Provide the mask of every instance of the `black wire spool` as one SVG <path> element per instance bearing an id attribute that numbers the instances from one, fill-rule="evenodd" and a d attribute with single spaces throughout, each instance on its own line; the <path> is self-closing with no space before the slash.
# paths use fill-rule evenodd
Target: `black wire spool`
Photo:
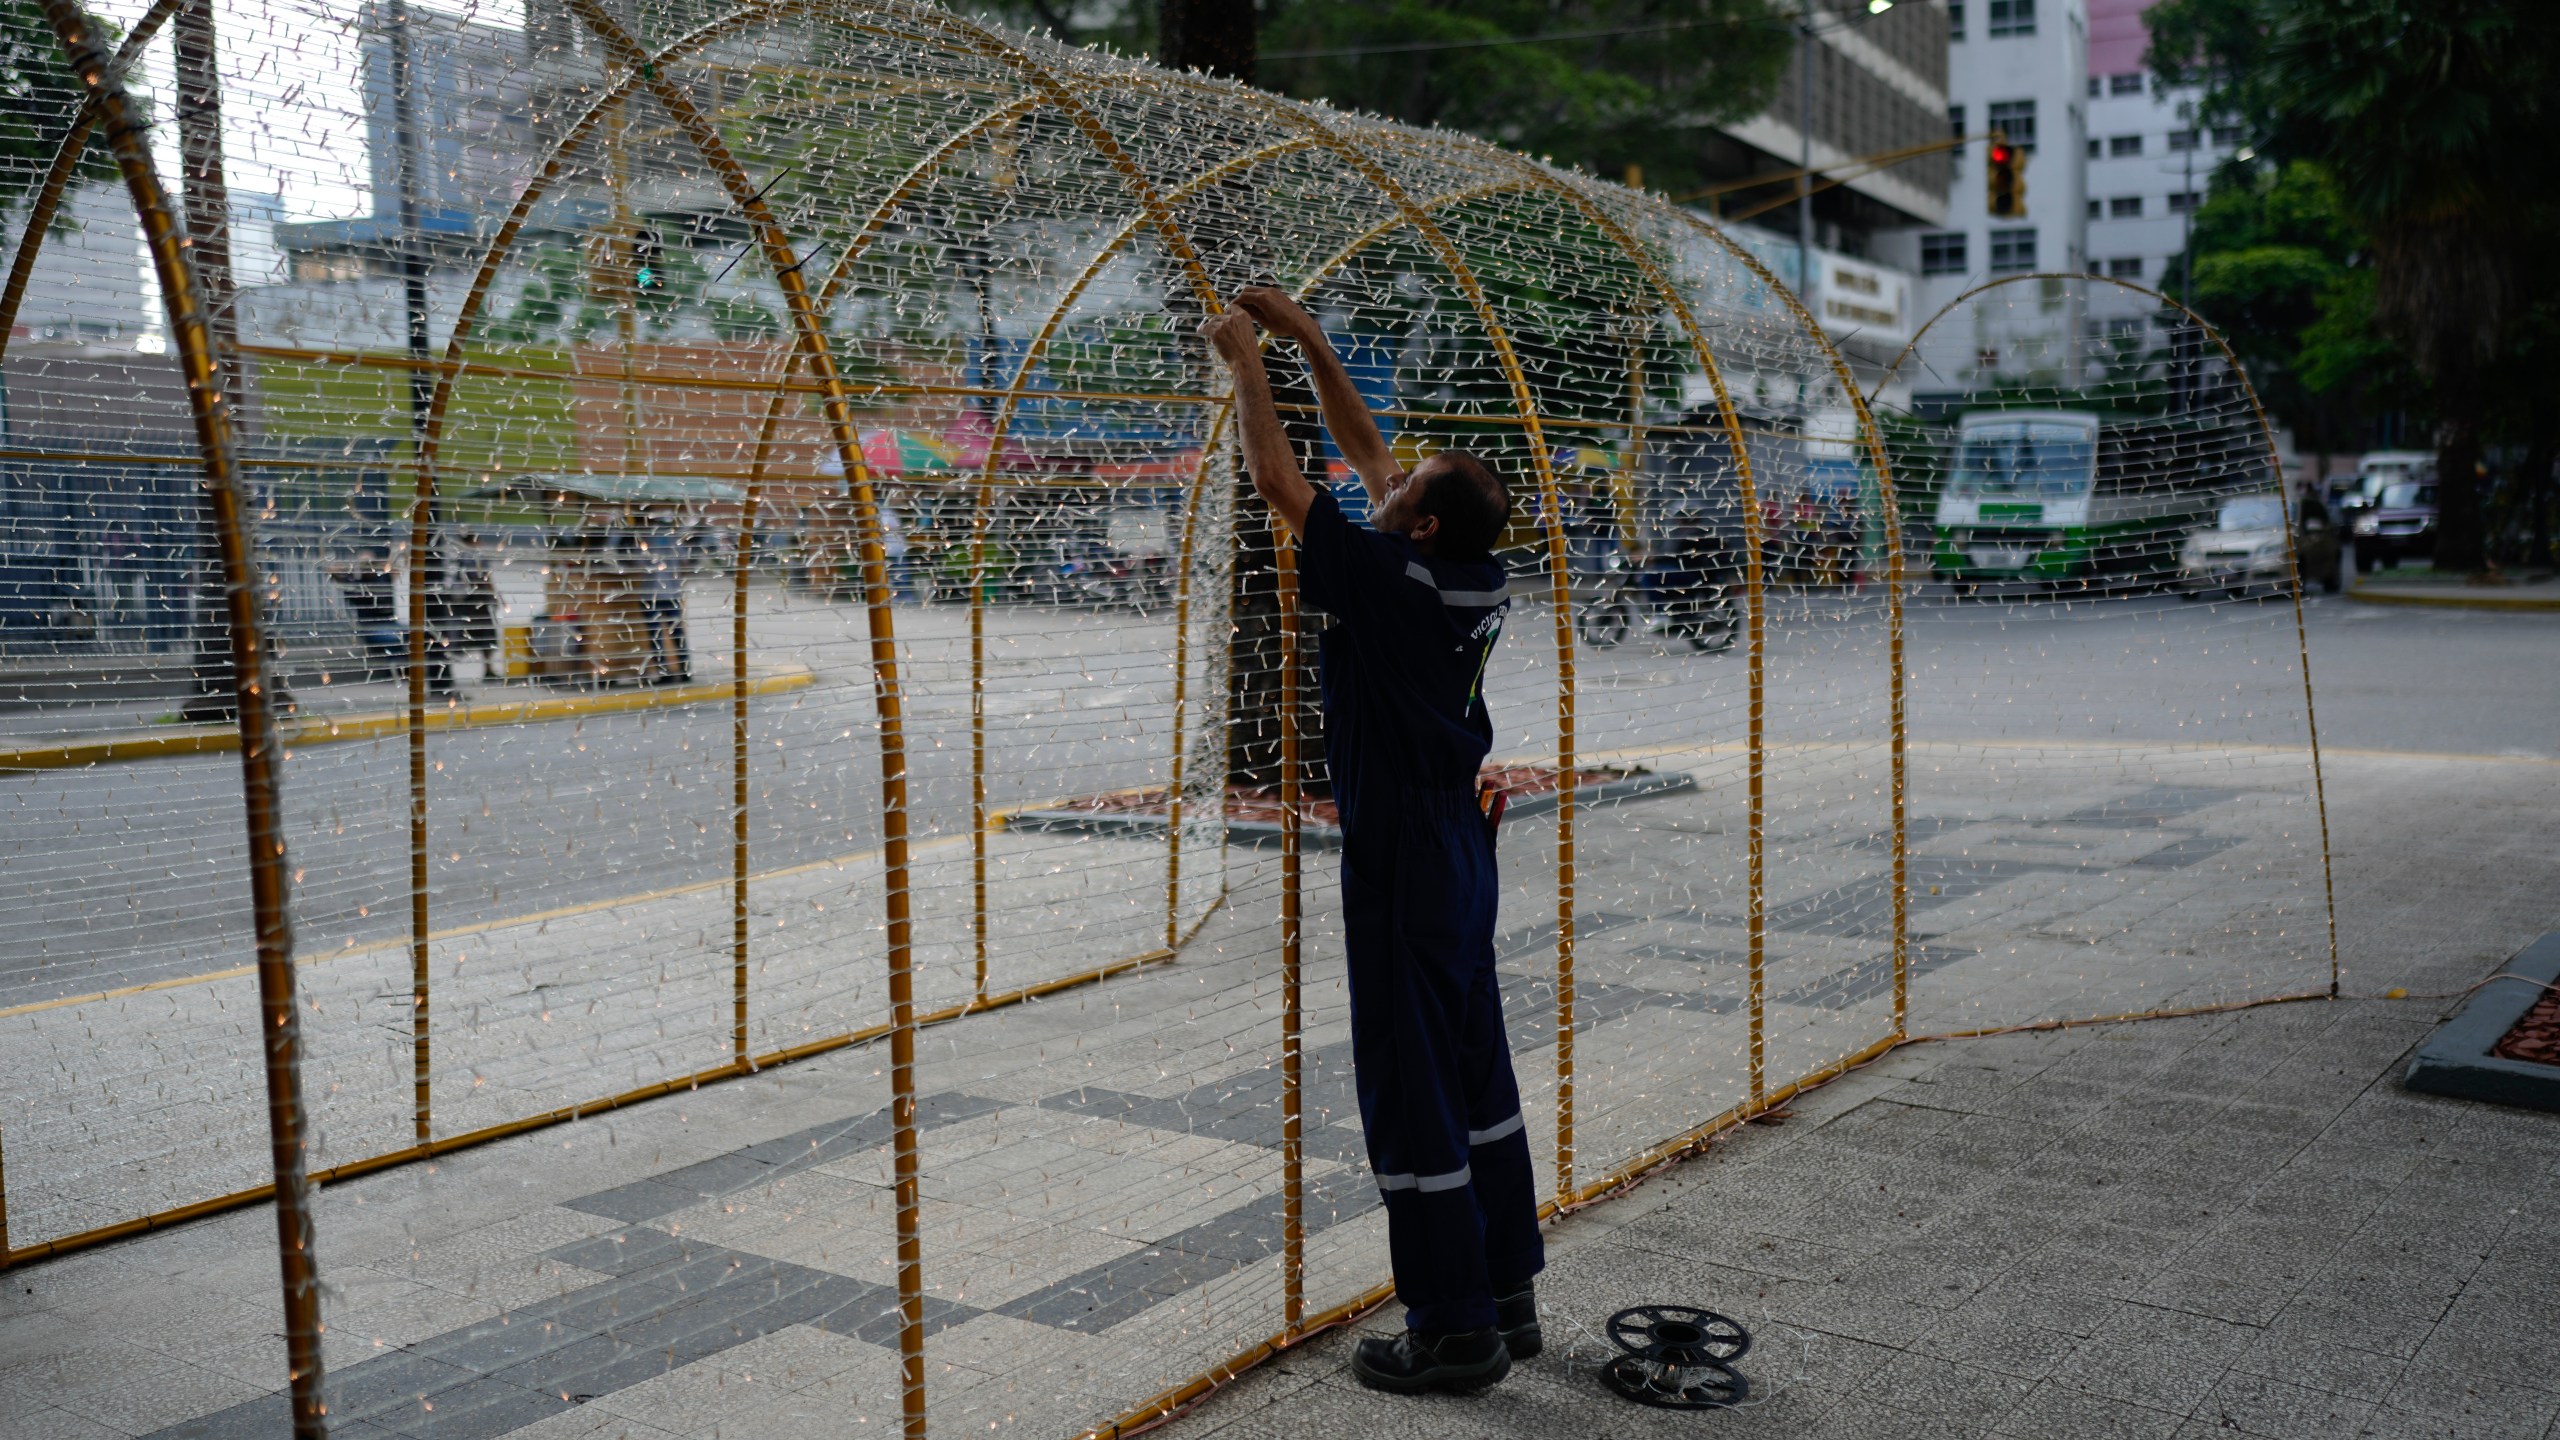
<path id="1" fill-rule="evenodd" d="M 1748 1380 L 1726 1363 L 1704 1358 L 1675 1364 L 1644 1354 L 1622 1354 L 1606 1364 L 1601 1372 L 1605 1384 L 1625 1398 L 1660 1408 L 1691 1410 L 1731 1407 L 1740 1403 L 1750 1394 Z"/>
<path id="2" fill-rule="evenodd" d="M 1623 1397 L 1656 1407 L 1687 1410 L 1731 1407 L 1749 1395 L 1748 1381 L 1731 1364 L 1750 1349 L 1751 1337 L 1739 1323 L 1721 1314 L 1686 1305 L 1636 1306 L 1610 1317 L 1607 1333 L 1624 1352 L 1603 1366 L 1603 1382 Z"/>
<path id="3" fill-rule="evenodd" d="M 1614 1314 L 1606 1325 L 1611 1341 L 1633 1355 L 1658 1355 L 1671 1364 L 1685 1364 L 1694 1359 L 1730 1365 L 1748 1352 L 1753 1341 L 1747 1330 L 1734 1319 L 1712 1311 L 1685 1305 L 1639 1305 Z"/>

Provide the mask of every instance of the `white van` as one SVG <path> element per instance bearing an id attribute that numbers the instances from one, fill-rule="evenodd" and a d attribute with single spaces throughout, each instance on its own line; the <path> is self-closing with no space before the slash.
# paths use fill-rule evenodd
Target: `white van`
<path id="1" fill-rule="evenodd" d="M 2430 451 L 2391 450 L 2368 452 L 2359 459 L 2355 486 L 2341 498 L 2341 510 L 2352 511 L 2372 508 L 2387 485 L 2402 481 L 2434 482 L 2437 455 Z"/>

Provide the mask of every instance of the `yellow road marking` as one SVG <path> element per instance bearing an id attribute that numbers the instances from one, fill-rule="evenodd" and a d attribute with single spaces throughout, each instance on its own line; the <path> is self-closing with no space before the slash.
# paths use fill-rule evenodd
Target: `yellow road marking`
<path id="1" fill-rule="evenodd" d="M 2348 589 L 2345 599 L 2362 603 L 2405 606 L 2455 608 L 2492 612 L 2543 613 L 2560 611 L 2560 596 L 2539 596 L 2504 599 L 2486 595 L 2436 594 L 2402 591 L 2378 591 L 2359 586 Z"/>
<path id="2" fill-rule="evenodd" d="M 717 682 L 612 694 L 484 703 L 428 710 L 424 727 L 431 731 L 507 726 L 720 702 L 734 697 L 733 683 Z M 0 750 L 0 773 L 58 769 L 190 755 L 236 753 L 240 744 L 237 728 L 223 725 L 195 725 Z M 286 747 L 361 741 L 405 732 L 406 711 L 374 711 L 287 721 L 278 728 Z M 764 696 L 800 690 L 812 684 L 815 676 L 805 668 L 792 667 L 748 681 L 749 696 Z"/>

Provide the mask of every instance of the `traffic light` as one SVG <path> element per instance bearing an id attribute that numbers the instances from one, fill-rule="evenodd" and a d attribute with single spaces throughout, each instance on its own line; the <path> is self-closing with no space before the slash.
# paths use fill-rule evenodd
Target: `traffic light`
<path id="1" fill-rule="evenodd" d="M 1994 132 L 1986 152 L 1987 207 L 1990 215 L 1996 218 L 2022 218 L 2026 213 L 2024 173 L 2027 155 L 2022 148 L 2008 141 L 2004 135 Z"/>
<path id="2" fill-rule="evenodd" d="M 664 289 L 666 280 L 659 236 L 655 230 L 642 229 L 635 235 L 632 248 L 632 281 L 635 292 L 650 293 Z"/>

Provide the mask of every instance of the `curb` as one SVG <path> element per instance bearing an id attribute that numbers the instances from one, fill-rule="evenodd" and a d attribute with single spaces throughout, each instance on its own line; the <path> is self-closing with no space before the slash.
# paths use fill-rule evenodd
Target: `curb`
<path id="1" fill-rule="evenodd" d="M 1013 832 L 1087 835 L 1131 839 L 1164 836 L 1170 826 L 1163 815 L 1048 810 L 1034 807 L 1004 812 L 996 818 L 1001 829 Z M 1696 777 L 1685 771 L 1653 772 L 1643 770 L 1595 785 L 1577 787 L 1577 807 L 1588 808 L 1617 804 L 1656 795 L 1696 790 Z M 1277 847 L 1283 830 L 1277 821 L 1226 820 L 1225 836 L 1228 843 L 1259 849 Z M 1541 791 L 1508 805 L 1503 823 L 1556 811 L 1562 803 L 1559 791 Z M 1302 847 L 1310 851 L 1338 850 L 1342 836 L 1338 826 L 1306 822 L 1299 827 Z"/>
<path id="2" fill-rule="evenodd" d="M 2345 591 L 2344 599 L 2370 604 L 2463 609 L 2496 612 L 2529 613 L 2560 612 L 2560 595 L 2494 599 L 2484 595 L 2436 594 L 2421 591 L 2378 589 L 2356 586 Z"/>
<path id="3" fill-rule="evenodd" d="M 488 728 L 715 703 L 735 697 L 735 682 L 696 684 L 644 691 L 484 703 L 430 710 L 424 717 L 427 731 Z M 0 749 L 0 774 L 199 755 L 237 753 L 241 744 L 237 727 L 216 724 L 172 726 L 41 745 Z M 405 732 L 405 711 L 363 711 L 327 718 L 288 720 L 279 725 L 279 739 L 288 747 L 359 741 Z M 794 666 L 748 680 L 746 694 L 764 696 L 801 690 L 815 682 L 812 671 Z"/>
<path id="4" fill-rule="evenodd" d="M 2453 1018 L 2443 1023 L 2417 1051 L 2404 1076 L 2404 1086 L 2412 1090 L 2479 1101 L 2560 1112 L 2560 1067 L 2495 1057 L 2488 1053 L 2544 994 L 2542 987 L 2560 981 L 2560 931 L 2547 934 L 2498 969 L 2505 977 L 2485 983 Z"/>

